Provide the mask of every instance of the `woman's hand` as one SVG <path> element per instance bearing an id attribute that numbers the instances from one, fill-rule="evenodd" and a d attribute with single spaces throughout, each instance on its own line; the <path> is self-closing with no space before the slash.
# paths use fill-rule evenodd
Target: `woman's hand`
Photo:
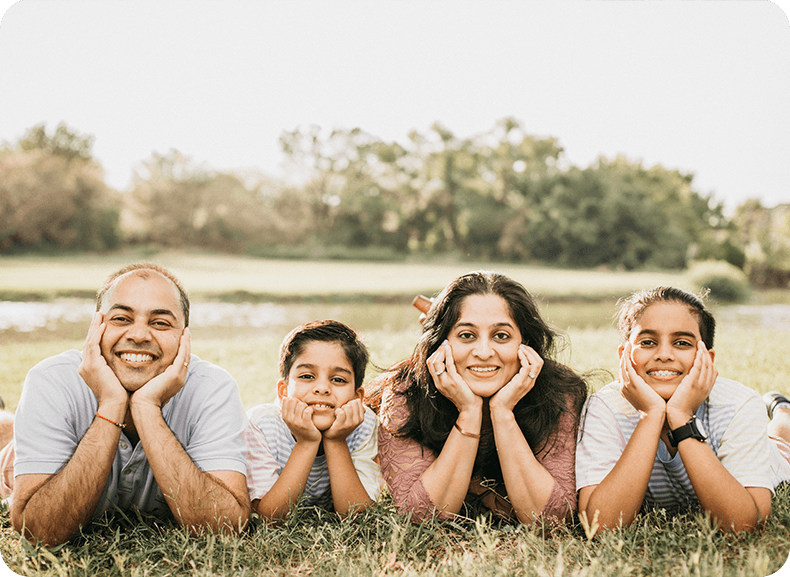
<path id="1" fill-rule="evenodd" d="M 454 364 L 450 343 L 446 341 L 427 359 L 428 369 L 439 392 L 451 401 L 456 407 L 460 413 L 471 410 L 478 411 L 482 410 L 482 398 L 476 395 L 459 374 Z"/>
<path id="2" fill-rule="evenodd" d="M 717 370 L 714 366 L 713 355 L 706 347 L 703 341 L 699 341 L 697 345 L 697 351 L 694 363 L 688 374 L 684 377 L 667 404 L 667 417 L 671 428 L 676 428 L 686 423 L 696 412 L 700 406 L 709 395 L 718 376 Z"/>
<path id="3" fill-rule="evenodd" d="M 619 380 L 621 393 L 628 402 L 638 411 L 643 414 L 660 412 L 665 414 L 667 406 L 663 398 L 636 373 L 631 356 L 633 345 L 627 341 L 620 356 L 620 373 Z"/>
<path id="4" fill-rule="evenodd" d="M 491 397 L 490 404 L 491 411 L 504 410 L 511 412 L 518 402 L 533 388 L 544 363 L 544 361 L 534 349 L 523 343 L 519 345 L 518 355 L 521 362 L 521 368 L 512 379 Z"/>

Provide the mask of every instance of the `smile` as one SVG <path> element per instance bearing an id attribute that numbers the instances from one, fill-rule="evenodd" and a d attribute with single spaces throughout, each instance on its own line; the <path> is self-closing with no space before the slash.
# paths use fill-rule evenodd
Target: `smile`
<path id="1" fill-rule="evenodd" d="M 153 361 L 155 357 L 153 355 L 144 353 L 121 353 L 117 356 L 122 360 L 126 362 L 135 363 L 149 362 Z"/>
<path id="2" fill-rule="evenodd" d="M 329 411 L 334 409 L 334 406 L 329 404 L 323 403 L 312 403 L 308 405 L 314 409 L 314 410 L 323 411 Z"/>
<path id="3" fill-rule="evenodd" d="M 670 370 L 652 370 L 647 372 L 647 374 L 655 378 L 660 379 L 671 379 L 681 375 L 682 374 L 680 371 Z"/>
<path id="4" fill-rule="evenodd" d="M 470 372 L 475 373 L 482 375 L 489 375 L 499 370 L 499 366 L 495 366 L 491 367 L 466 367 Z"/>

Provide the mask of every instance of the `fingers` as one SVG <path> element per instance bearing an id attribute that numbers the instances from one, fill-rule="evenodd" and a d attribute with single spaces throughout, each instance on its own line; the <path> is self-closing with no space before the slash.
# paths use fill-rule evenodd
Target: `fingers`
<path id="1" fill-rule="evenodd" d="M 447 368 L 446 364 L 447 350 L 450 344 L 445 341 L 438 348 L 429 358 L 427 361 L 429 372 L 432 376 L 435 383 L 439 378 L 440 376 L 446 372 Z M 448 357 L 452 358 L 451 353 Z"/>
<path id="2" fill-rule="evenodd" d="M 191 359 L 191 335 L 189 329 L 185 328 L 182 333 L 179 344 L 179 349 L 176 357 L 174 360 L 173 364 L 181 373 L 182 378 L 185 378 L 189 367 L 189 363 Z"/>

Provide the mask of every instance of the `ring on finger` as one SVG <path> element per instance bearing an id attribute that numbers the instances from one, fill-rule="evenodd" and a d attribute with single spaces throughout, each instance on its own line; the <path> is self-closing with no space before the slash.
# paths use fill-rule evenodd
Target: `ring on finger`
<path id="1" fill-rule="evenodd" d="M 533 372 L 531 370 L 528 374 L 528 377 L 532 379 L 536 378 L 537 375 Z"/>
<path id="2" fill-rule="evenodd" d="M 436 369 L 436 376 L 439 376 L 445 372 L 445 367 L 440 368 L 442 369 Z"/>

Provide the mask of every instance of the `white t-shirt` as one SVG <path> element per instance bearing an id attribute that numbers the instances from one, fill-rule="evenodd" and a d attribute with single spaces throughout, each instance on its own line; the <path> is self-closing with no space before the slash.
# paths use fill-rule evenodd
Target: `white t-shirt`
<path id="1" fill-rule="evenodd" d="M 708 435 L 707 442 L 729 473 L 744 487 L 762 487 L 772 490 L 783 481 L 790 481 L 790 465 L 767 435 L 768 418 L 764 403 L 756 392 L 735 381 L 719 377 L 705 402 L 701 405 L 696 414 Z M 589 397 L 583 410 L 576 456 L 576 477 L 577 491 L 586 486 L 600 484 L 617 463 L 639 420 L 639 412 L 621 395 L 619 383 L 613 381 Z M 671 458 L 664 442 L 660 440 L 645 498 L 645 504 L 665 508 L 683 507 L 699 502 L 689 480 L 679 452 Z"/>

